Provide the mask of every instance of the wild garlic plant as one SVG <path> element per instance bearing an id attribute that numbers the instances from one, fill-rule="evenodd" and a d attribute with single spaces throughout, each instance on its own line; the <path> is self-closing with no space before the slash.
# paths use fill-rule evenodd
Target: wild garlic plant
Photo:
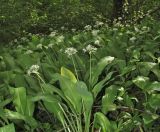
<path id="1" fill-rule="evenodd" d="M 66 55 L 67 53 L 68 58 L 71 58 L 74 68 L 76 75 L 78 81 L 79 79 L 78 74 L 75 63 L 73 56 L 75 54 L 78 52 L 75 48 L 71 47 L 70 48 L 66 48 L 65 53 Z"/>
<path id="2" fill-rule="evenodd" d="M 39 65 L 33 65 L 27 70 L 27 74 L 30 76 L 33 74 L 37 76 L 39 80 L 43 83 L 45 83 L 44 79 L 40 76 L 39 69 L 40 69 Z M 44 93 L 44 90 L 42 86 L 41 88 L 43 93 Z"/>
<path id="3" fill-rule="evenodd" d="M 89 58 L 90 56 L 89 63 L 90 63 L 89 67 L 90 71 L 89 69 L 90 72 L 89 73 L 89 82 L 90 84 L 92 79 L 92 54 L 96 52 L 97 50 L 97 48 L 92 45 L 89 44 L 86 48 L 83 49 L 83 51 L 89 53 Z M 91 84 L 90 85 L 89 89 L 91 89 Z"/>

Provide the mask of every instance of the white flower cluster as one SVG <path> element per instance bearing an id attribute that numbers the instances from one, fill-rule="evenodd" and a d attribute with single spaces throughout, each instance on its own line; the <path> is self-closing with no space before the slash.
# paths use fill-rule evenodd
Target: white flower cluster
<path id="1" fill-rule="evenodd" d="M 52 43 L 51 43 L 47 46 L 50 48 L 51 48 L 55 45 Z"/>
<path id="2" fill-rule="evenodd" d="M 88 52 L 90 54 L 95 53 L 97 50 L 97 48 L 92 45 L 89 44 L 85 49 L 83 49 L 84 52 Z"/>
<path id="3" fill-rule="evenodd" d="M 132 37 L 129 39 L 131 42 L 135 42 L 136 38 L 137 37 Z"/>
<path id="4" fill-rule="evenodd" d="M 32 54 L 34 52 L 32 50 L 28 50 L 24 53 L 27 54 Z"/>
<path id="5" fill-rule="evenodd" d="M 0 60 L 3 60 L 3 56 L 0 56 Z"/>
<path id="6" fill-rule="evenodd" d="M 22 49 L 24 47 L 22 45 L 18 45 L 17 48 L 18 49 Z"/>
<path id="7" fill-rule="evenodd" d="M 77 50 L 75 48 L 71 47 L 69 49 L 68 47 L 65 51 L 65 55 L 66 53 L 68 57 L 69 57 L 77 53 Z"/>
<path id="8" fill-rule="evenodd" d="M 94 43 L 95 45 L 100 46 L 100 41 L 98 40 L 97 39 Z"/>
<path id="9" fill-rule="evenodd" d="M 28 69 L 27 74 L 30 75 L 33 73 L 34 73 L 38 74 L 39 72 L 38 73 L 39 67 L 38 65 L 33 65 Z"/>
<path id="10" fill-rule="evenodd" d="M 97 36 L 99 31 L 100 30 L 92 30 L 92 34 L 93 36 Z"/>
<path id="11" fill-rule="evenodd" d="M 71 28 L 72 32 L 75 32 L 77 30 L 73 28 L 72 30 Z"/>
<path id="12" fill-rule="evenodd" d="M 62 35 L 60 36 L 58 36 L 57 39 L 57 43 L 60 43 L 64 41 L 64 36 Z"/>
<path id="13" fill-rule="evenodd" d="M 83 28 L 88 31 L 92 30 L 92 26 L 91 25 L 87 25 Z"/>
<path id="14" fill-rule="evenodd" d="M 42 49 L 42 44 L 39 44 L 35 47 L 37 47 L 37 49 Z"/>
<path id="15" fill-rule="evenodd" d="M 96 21 L 96 27 L 104 25 L 104 23 L 100 21 Z"/>
<path id="16" fill-rule="evenodd" d="M 52 31 L 54 32 L 51 32 L 49 36 L 52 37 L 54 37 L 56 35 L 56 31 Z"/>

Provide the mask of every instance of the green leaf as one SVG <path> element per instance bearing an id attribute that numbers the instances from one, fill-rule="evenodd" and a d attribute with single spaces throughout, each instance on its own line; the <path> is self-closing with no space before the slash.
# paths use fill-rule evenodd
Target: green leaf
<path id="1" fill-rule="evenodd" d="M 92 92 L 94 96 L 95 99 L 98 94 L 102 89 L 107 82 L 112 76 L 114 72 L 109 72 L 111 73 L 108 73 L 104 79 L 96 84 L 92 90 Z"/>
<path id="2" fill-rule="evenodd" d="M 111 132 L 111 126 L 110 122 L 105 115 L 99 112 L 95 113 L 94 117 L 93 128 L 91 129 L 98 128 L 102 130 L 102 132 Z"/>
<path id="3" fill-rule="evenodd" d="M 140 72 L 142 76 L 148 76 L 149 73 L 152 69 L 153 68 L 157 65 L 156 63 L 148 62 L 138 62 L 137 65 L 137 69 L 139 69 L 139 73 Z"/>
<path id="4" fill-rule="evenodd" d="M 5 116 L 7 118 L 13 120 L 23 120 L 28 124 L 33 127 L 37 127 L 37 123 L 35 119 L 33 117 L 29 116 L 25 116 L 17 112 L 14 112 L 7 109 L 4 110 Z"/>
<path id="5" fill-rule="evenodd" d="M 89 130 L 91 114 L 92 107 L 93 103 L 93 97 L 91 93 L 92 92 L 89 92 L 87 87 L 85 83 L 83 82 L 79 82 L 79 80 L 76 84 L 77 92 L 79 95 L 81 99 L 79 103 L 79 104 L 82 104 L 83 108 L 82 112 L 84 116 L 85 122 L 85 131 L 88 131 Z M 81 107 L 80 105 L 78 106 Z"/>
<path id="6" fill-rule="evenodd" d="M 61 67 L 61 75 L 69 79 L 73 82 L 76 83 L 77 81 L 76 77 L 74 75 L 71 71 L 64 67 Z"/>
<path id="7" fill-rule="evenodd" d="M 159 118 L 159 116 L 155 114 L 143 114 L 143 118 L 144 124 L 148 124 L 152 122 L 158 118 Z"/>
<path id="8" fill-rule="evenodd" d="M 147 87 L 148 90 L 153 91 L 160 91 L 160 82 L 155 81 L 155 82 L 150 83 Z"/>
<path id="9" fill-rule="evenodd" d="M 60 106 L 62 103 L 56 96 L 54 96 L 47 94 L 40 94 L 38 95 L 34 96 L 36 97 L 32 97 L 32 101 L 38 101 L 42 100 L 47 110 L 52 113 L 55 114 L 58 119 L 63 123 L 64 123 L 64 118 L 62 110 Z"/>
<path id="10" fill-rule="evenodd" d="M 16 111 L 25 116 L 31 116 L 33 115 L 34 107 L 33 101 L 32 103 L 29 97 L 27 97 L 26 93 L 26 89 L 24 87 L 20 87 L 18 88 L 10 88 L 11 93 L 13 96 L 13 103 L 15 107 Z"/>
<path id="11" fill-rule="evenodd" d="M 92 79 L 90 83 L 93 87 L 97 82 L 99 77 L 99 76 L 107 65 L 111 63 L 114 59 L 114 57 L 108 56 L 103 58 L 98 62 L 97 66 L 95 66 L 92 70 Z"/>
<path id="12" fill-rule="evenodd" d="M 159 105 L 160 99 L 160 94 L 152 94 L 150 98 L 149 97 L 149 101 L 148 101 L 151 107 L 155 109 L 160 108 L 160 103 Z"/>
<path id="13" fill-rule="evenodd" d="M 116 109 L 116 105 L 114 103 L 115 98 L 116 99 L 118 88 L 119 87 L 115 85 L 111 85 L 113 86 L 108 87 L 105 92 L 105 94 L 102 99 L 102 112 L 105 114 L 107 114 L 108 111 L 112 111 Z"/>
<path id="14" fill-rule="evenodd" d="M 15 129 L 14 124 L 8 124 L 10 125 L 6 125 L 2 127 L 0 127 L 0 132 L 15 132 Z"/>
<path id="15" fill-rule="evenodd" d="M 139 88 L 144 89 L 145 89 L 145 88 L 149 82 L 149 78 L 147 77 L 141 76 L 139 76 L 133 80 L 133 83 L 137 85 Z"/>
<path id="16" fill-rule="evenodd" d="M 14 96 L 13 101 L 14 104 L 17 112 L 22 113 L 20 114 L 25 115 L 26 107 L 27 104 L 26 99 L 26 89 L 22 87 L 18 87 L 20 88 L 11 88 L 10 90 L 13 96 Z"/>

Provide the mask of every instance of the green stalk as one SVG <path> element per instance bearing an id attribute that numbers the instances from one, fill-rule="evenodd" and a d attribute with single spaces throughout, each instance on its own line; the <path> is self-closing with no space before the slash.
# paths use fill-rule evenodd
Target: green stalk
<path id="1" fill-rule="evenodd" d="M 59 105 L 61 109 L 64 114 L 64 116 L 65 116 L 67 121 L 69 124 L 68 126 L 70 126 L 73 131 L 74 132 L 76 132 L 76 128 L 74 124 L 74 123 L 71 122 L 66 113 L 60 104 Z M 71 129 L 70 131 L 69 127 L 67 127 L 67 128 L 69 132 L 71 132 Z M 67 125 L 67 124 L 66 122 L 66 127 Z M 75 128 L 74 129 L 74 127 L 75 127 Z"/>
<path id="2" fill-rule="evenodd" d="M 88 53 L 90 54 L 90 64 L 89 68 L 90 66 L 90 70 L 89 83 L 89 90 L 91 90 L 91 86 L 92 76 L 92 62 L 91 61 L 92 57 L 92 53 Z"/>
<path id="3" fill-rule="evenodd" d="M 73 64 L 76 75 L 78 81 L 79 80 L 78 75 L 78 74 L 74 60 L 73 56 L 71 56 L 71 57 Z"/>
<path id="4" fill-rule="evenodd" d="M 45 84 L 45 82 L 41 77 L 39 74 L 39 73 L 36 74 L 37 76 L 40 80 L 41 81 Z M 41 88 L 43 93 L 45 93 L 44 89 L 43 88 L 42 86 Z"/>

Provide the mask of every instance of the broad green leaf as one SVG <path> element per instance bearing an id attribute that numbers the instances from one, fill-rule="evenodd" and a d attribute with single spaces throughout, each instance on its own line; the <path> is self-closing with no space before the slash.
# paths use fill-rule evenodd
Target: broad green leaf
<path id="1" fill-rule="evenodd" d="M 139 88 L 144 89 L 145 89 L 145 88 L 149 82 L 149 78 L 147 77 L 141 76 L 139 76 L 133 80 L 133 83 L 137 85 Z"/>
<path id="2" fill-rule="evenodd" d="M 111 73 L 107 74 L 105 78 L 101 81 L 96 84 L 92 90 L 92 92 L 94 96 L 95 99 L 98 94 L 102 89 L 107 82 L 112 76 L 114 72 L 109 72 Z"/>
<path id="3" fill-rule="evenodd" d="M 62 103 L 57 97 L 52 95 L 46 94 L 38 94 L 40 95 L 36 95 L 34 98 L 33 96 L 31 100 L 35 102 L 38 101 L 42 100 L 47 110 L 52 113 L 55 114 L 58 119 L 63 123 L 64 123 L 64 118 L 62 110 L 60 106 Z"/>
<path id="4" fill-rule="evenodd" d="M 51 80 L 53 75 L 55 72 L 56 71 L 58 71 L 58 68 L 54 67 L 56 66 L 52 67 L 54 66 L 46 63 L 41 63 L 42 75 L 43 73 L 44 78 L 48 81 L 50 81 Z"/>
<path id="5" fill-rule="evenodd" d="M 85 131 L 89 130 L 90 123 L 90 119 L 91 113 L 93 102 L 93 97 L 91 93 L 92 92 L 89 92 L 87 87 L 85 83 L 81 82 L 78 81 L 76 84 L 77 91 L 81 99 L 79 103 L 80 104 L 82 104 L 83 107 L 82 112 L 84 116 L 85 122 Z M 78 106 L 81 107 L 80 105 Z"/>
<path id="6" fill-rule="evenodd" d="M 5 117 L 12 120 L 12 119 L 15 120 L 22 120 L 26 122 L 28 124 L 33 127 L 37 127 L 37 123 L 35 119 L 33 117 L 29 116 L 25 116 L 17 112 L 14 112 L 7 109 L 4 110 L 5 116 Z"/>
<path id="7" fill-rule="evenodd" d="M 151 82 L 147 87 L 148 90 L 151 91 L 160 91 L 160 82 L 154 81 L 156 82 Z"/>
<path id="8" fill-rule="evenodd" d="M 26 89 L 24 87 L 20 87 L 18 88 L 10 88 L 11 94 L 14 96 L 13 101 L 14 104 L 17 112 L 22 113 L 20 114 L 25 115 L 26 111 L 27 102 L 26 99 L 27 98 L 26 93 Z"/>
<path id="9" fill-rule="evenodd" d="M 98 62 L 97 66 L 96 66 L 92 69 L 92 73 L 91 82 L 90 82 L 93 87 L 97 82 L 99 77 L 99 76 L 107 65 L 111 63 L 114 59 L 114 57 L 108 56 L 103 58 Z"/>
<path id="10" fill-rule="evenodd" d="M 26 94 L 26 89 L 24 87 L 20 87 L 18 88 L 10 88 L 11 93 L 13 96 L 13 103 L 17 112 L 25 116 L 32 116 L 34 111 L 34 103 L 32 102 L 31 101 L 28 95 L 28 98 Z"/>
<path id="11" fill-rule="evenodd" d="M 15 86 L 18 87 L 23 87 L 28 88 L 28 85 L 26 80 L 25 79 L 23 74 L 16 74 L 15 79 L 14 77 Z"/>
<path id="12" fill-rule="evenodd" d="M 15 129 L 14 124 L 8 124 L 10 125 L 6 125 L 2 127 L 0 127 L 0 132 L 15 132 Z"/>
<path id="13" fill-rule="evenodd" d="M 148 124 L 152 122 L 158 118 L 159 118 L 159 116 L 155 114 L 150 115 L 152 114 L 143 114 L 143 118 L 144 124 Z"/>
<path id="14" fill-rule="evenodd" d="M 10 54 L 6 53 L 4 56 L 4 61 L 6 65 L 7 70 L 12 70 L 16 68 L 16 65 L 14 59 Z"/>
<path id="15" fill-rule="evenodd" d="M 64 67 L 61 67 L 61 75 L 69 79 L 73 82 L 76 83 L 77 81 L 76 77 L 74 75 L 71 71 Z"/>
<path id="16" fill-rule="evenodd" d="M 106 89 L 105 94 L 102 99 L 102 111 L 105 115 L 108 111 L 112 111 L 116 109 L 116 105 L 114 103 L 115 100 L 117 95 L 118 87 L 119 86 L 113 85 L 107 88 Z"/>
<path id="17" fill-rule="evenodd" d="M 64 77 L 61 77 L 60 81 L 59 79 L 60 83 L 61 89 L 63 92 L 65 96 L 72 105 L 75 110 L 79 113 L 81 112 L 82 104 L 78 102 L 82 101 L 81 100 L 81 97 L 80 97 L 77 89 L 76 86 L 75 82 L 72 81 Z"/>
<path id="18" fill-rule="evenodd" d="M 42 90 L 41 87 L 39 86 L 39 83 L 38 80 L 31 76 L 25 75 L 25 79 L 30 88 L 30 89 L 28 89 L 29 91 L 26 91 L 30 93 L 30 90 L 31 90 L 31 92 L 33 92 L 33 93 L 31 93 L 32 95 L 35 92 L 37 93 L 37 92 L 41 92 Z M 33 91 L 34 91 L 34 92 Z"/>
<path id="19" fill-rule="evenodd" d="M 149 73 L 152 69 L 153 68 L 157 65 L 156 63 L 148 62 L 138 62 L 137 65 L 137 69 L 139 69 L 139 73 L 140 71 L 141 75 L 146 76 L 148 76 Z"/>
<path id="20" fill-rule="evenodd" d="M 149 99 L 148 103 L 149 103 L 151 107 L 155 109 L 160 108 L 160 102 L 159 104 L 160 100 L 160 94 L 152 94 Z"/>
<path id="21" fill-rule="evenodd" d="M 8 84 L 9 83 L 14 79 L 15 75 L 13 72 L 14 71 L 2 71 L 4 72 L 0 72 L 0 83 L 2 83 L 3 82 Z"/>
<path id="22" fill-rule="evenodd" d="M 0 108 L 2 108 L 8 104 L 14 99 L 12 98 L 7 98 L 6 100 L 2 101 L 0 101 Z"/>
<path id="23" fill-rule="evenodd" d="M 22 54 L 20 57 L 19 55 L 16 61 L 17 65 L 18 65 L 24 70 L 30 69 L 29 68 L 32 64 L 36 64 L 37 62 L 37 60 L 29 55 L 27 54 Z"/>
<path id="24" fill-rule="evenodd" d="M 102 130 L 102 132 L 111 132 L 111 126 L 110 122 L 107 118 L 103 113 L 98 112 L 96 113 L 95 113 L 94 117 L 93 128 L 92 128 L 94 131 L 94 128 L 98 128 Z"/>
<path id="25" fill-rule="evenodd" d="M 159 68 L 153 68 L 151 71 L 157 76 L 158 80 L 159 82 L 160 80 L 160 72 Z"/>

